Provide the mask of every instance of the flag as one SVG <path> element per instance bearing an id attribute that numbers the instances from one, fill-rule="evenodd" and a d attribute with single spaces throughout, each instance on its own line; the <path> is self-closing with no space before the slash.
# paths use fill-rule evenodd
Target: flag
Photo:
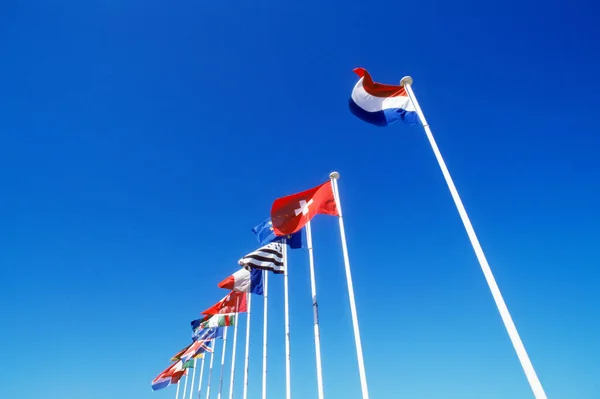
<path id="1" fill-rule="evenodd" d="M 202 312 L 200 314 L 207 315 L 224 314 L 237 312 L 242 313 L 247 312 L 246 293 L 233 291 L 230 293 L 221 300 L 214 305 Z"/>
<path id="2" fill-rule="evenodd" d="M 206 315 L 205 317 L 201 319 L 193 320 L 191 323 L 192 330 L 195 330 L 199 328 L 201 324 L 202 323 L 208 320 L 212 317 L 214 316 L 210 315 Z"/>
<path id="3" fill-rule="evenodd" d="M 180 351 L 170 359 L 173 362 L 180 360 L 181 356 L 193 343 L 192 343 Z"/>
<path id="4" fill-rule="evenodd" d="M 339 216 L 334 196 L 331 181 L 328 181 L 318 186 L 299 193 L 276 199 L 272 205 L 271 215 L 274 231 L 277 236 L 284 236 L 288 234 L 292 234 L 298 231 L 317 214 L 325 214 L 335 216 Z"/>
<path id="5" fill-rule="evenodd" d="M 212 353 L 213 351 L 210 346 L 210 341 L 198 340 L 194 342 L 190 346 L 181 356 L 180 361 L 184 363 L 201 353 L 207 352 Z"/>
<path id="6" fill-rule="evenodd" d="M 200 324 L 197 330 L 221 327 L 235 326 L 236 318 L 235 314 L 219 314 L 215 315 L 208 320 Z"/>
<path id="7" fill-rule="evenodd" d="M 282 252 L 283 248 L 283 244 L 278 242 L 274 242 L 264 246 L 253 252 L 246 255 L 238 261 L 239 265 L 247 269 L 257 269 L 271 271 L 277 274 L 280 274 L 284 272 L 283 254 Z"/>
<path id="8" fill-rule="evenodd" d="M 285 241 L 289 245 L 291 249 L 298 249 L 304 247 L 303 238 L 303 232 L 299 231 L 293 234 L 284 236 L 276 236 L 273 228 L 271 219 L 269 217 L 251 230 L 255 235 L 258 241 L 259 241 L 259 245 L 263 246 L 271 242 L 278 241 L 278 242 Z"/>
<path id="9" fill-rule="evenodd" d="M 355 68 L 354 71 L 360 78 L 353 88 L 349 102 L 350 111 L 356 116 L 366 122 L 379 126 L 386 126 L 400 120 L 408 124 L 416 124 L 418 119 L 414 105 L 410 99 L 405 88 L 401 86 L 387 85 L 374 82 L 368 72 L 363 68 Z"/>
<path id="10" fill-rule="evenodd" d="M 184 369 L 193 368 L 194 368 L 194 362 L 192 360 L 193 358 L 189 360 L 184 363 L 183 366 Z"/>
<path id="11" fill-rule="evenodd" d="M 193 331 L 192 336 L 192 340 L 195 341 L 199 340 L 204 341 L 208 341 L 216 339 L 222 339 L 223 337 L 224 329 L 220 327 L 211 327 L 207 328 L 199 328 Z"/>
<path id="12" fill-rule="evenodd" d="M 231 290 L 233 291 L 250 293 L 259 295 L 263 295 L 263 274 L 261 270 L 257 269 L 253 269 L 249 270 L 242 268 L 231 275 L 219 283 L 218 287 Z"/>
<path id="13" fill-rule="evenodd" d="M 183 362 L 179 361 L 171 365 L 154 379 L 151 384 L 153 391 L 159 390 L 165 388 L 171 384 L 177 384 L 182 376 L 185 375 L 186 371 L 183 367 Z"/>

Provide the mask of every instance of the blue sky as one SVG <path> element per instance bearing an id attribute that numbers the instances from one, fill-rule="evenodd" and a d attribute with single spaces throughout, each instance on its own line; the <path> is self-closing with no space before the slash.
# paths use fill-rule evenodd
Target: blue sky
<path id="1" fill-rule="evenodd" d="M 323 183 L 333 169 L 341 172 L 340 184 L 371 398 L 527 399 L 533 397 L 499 316 L 461 222 L 422 129 L 398 124 L 381 130 L 352 117 L 346 103 L 356 78 L 351 69 L 365 66 L 378 82 L 395 83 L 408 74 L 465 204 L 509 308 L 549 399 L 597 398 L 600 394 L 598 231 L 600 182 L 598 107 L 597 6 L 589 2 L 559 2 L 395 1 L 214 2 L 120 1 L 25 1 L 0 4 L 0 182 L 0 301 L 3 397 L 21 399 L 173 398 L 174 388 L 152 393 L 149 382 L 168 365 L 168 358 L 190 341 L 189 322 L 226 293 L 215 285 L 235 270 L 238 258 L 257 247 L 250 229 L 267 216 L 273 199 Z M 338 228 L 334 217 L 316 217 L 313 228 L 321 323 L 325 393 L 328 398 L 361 397 Z M 306 251 L 290 254 L 293 398 L 316 398 L 309 275 Z M 282 398 L 284 393 L 282 280 L 271 278 L 269 340 L 269 397 Z M 250 394 L 260 393 L 261 299 L 252 319 Z"/>

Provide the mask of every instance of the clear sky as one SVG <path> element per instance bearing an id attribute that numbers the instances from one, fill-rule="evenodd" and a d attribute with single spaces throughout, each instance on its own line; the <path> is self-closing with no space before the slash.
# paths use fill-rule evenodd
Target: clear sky
<path id="1" fill-rule="evenodd" d="M 0 6 L 0 321 L 2 397 L 8 399 L 174 398 L 175 387 L 152 393 L 149 382 L 169 364 L 169 358 L 190 341 L 190 321 L 227 293 L 215 285 L 237 269 L 237 259 L 257 247 L 251 228 L 268 216 L 273 199 L 321 184 L 334 169 L 341 173 L 340 184 L 371 398 L 376 399 L 524 399 L 533 398 L 423 130 L 418 126 L 373 127 L 355 118 L 348 110 L 348 96 L 357 79 L 351 69 L 365 66 L 376 81 L 394 84 L 408 74 L 472 220 L 512 315 L 549 399 L 600 398 L 599 233 L 600 172 L 598 122 L 598 6 L 590 1 L 392 1 L 217 2 L 148 0 L 44 1 L 4 1 Z M 338 228 L 334 217 L 317 216 L 313 228 L 321 323 L 325 393 L 327 399 L 361 397 Z M 290 254 L 293 399 L 317 397 L 307 251 L 298 250 Z M 269 340 L 269 398 L 284 398 L 284 347 L 282 279 L 271 277 Z M 252 320 L 250 399 L 259 397 L 262 311 L 259 297 Z"/>

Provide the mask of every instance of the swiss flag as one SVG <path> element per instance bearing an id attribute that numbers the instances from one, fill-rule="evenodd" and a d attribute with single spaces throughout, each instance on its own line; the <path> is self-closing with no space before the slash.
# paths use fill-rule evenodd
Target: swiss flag
<path id="1" fill-rule="evenodd" d="M 242 313 L 247 312 L 247 308 L 246 293 L 242 292 L 233 291 L 230 293 L 220 301 L 205 311 L 201 312 L 201 314 L 208 315 L 224 314 L 233 313 Z"/>
<path id="2" fill-rule="evenodd" d="M 339 216 L 333 192 L 331 181 L 328 181 L 318 186 L 299 193 L 276 199 L 272 205 L 271 214 L 271 218 L 274 232 L 278 236 L 283 236 L 292 234 L 300 230 L 317 214 L 325 214 L 335 216 Z"/>

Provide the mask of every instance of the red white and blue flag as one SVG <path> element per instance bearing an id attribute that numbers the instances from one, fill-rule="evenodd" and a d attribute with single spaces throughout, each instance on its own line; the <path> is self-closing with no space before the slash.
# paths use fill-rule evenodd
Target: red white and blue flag
<path id="1" fill-rule="evenodd" d="M 218 287 L 234 291 L 263 295 L 263 272 L 259 269 L 253 269 L 249 270 L 242 268 L 231 275 L 219 283 Z"/>
<path id="2" fill-rule="evenodd" d="M 354 71 L 360 78 L 354 87 L 349 102 L 350 109 L 353 114 L 364 121 L 379 126 L 386 126 L 400 120 L 408 124 L 416 124 L 418 119 L 414 105 L 408 96 L 405 87 L 399 86 L 382 84 L 374 82 L 365 68 L 355 68 Z"/>

